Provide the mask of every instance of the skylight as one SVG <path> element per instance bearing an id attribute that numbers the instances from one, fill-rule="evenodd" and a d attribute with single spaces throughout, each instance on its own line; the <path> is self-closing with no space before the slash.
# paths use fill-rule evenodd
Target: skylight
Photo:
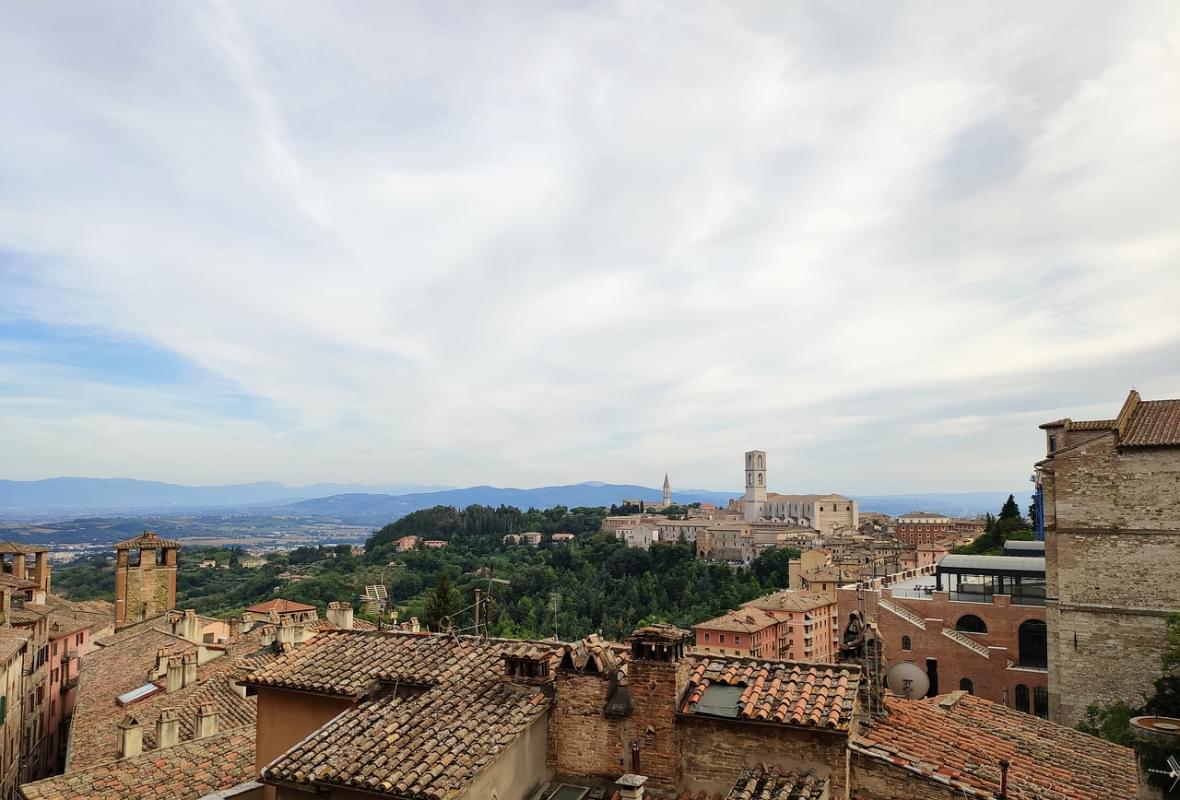
<path id="1" fill-rule="evenodd" d="M 147 697 L 159 691 L 160 687 L 154 683 L 146 683 L 146 684 L 122 694 L 117 697 L 117 702 L 120 706 L 124 706 Z"/>

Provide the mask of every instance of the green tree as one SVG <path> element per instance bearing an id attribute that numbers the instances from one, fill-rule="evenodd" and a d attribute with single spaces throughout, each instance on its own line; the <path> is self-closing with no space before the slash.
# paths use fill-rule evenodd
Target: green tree
<path id="1" fill-rule="evenodd" d="M 458 591 L 452 584 L 447 575 L 443 572 L 439 577 L 435 587 L 427 601 L 425 612 L 425 621 L 427 625 L 436 630 L 440 629 L 448 622 L 455 627 L 459 627 L 454 617 L 459 609 L 460 597 Z"/>

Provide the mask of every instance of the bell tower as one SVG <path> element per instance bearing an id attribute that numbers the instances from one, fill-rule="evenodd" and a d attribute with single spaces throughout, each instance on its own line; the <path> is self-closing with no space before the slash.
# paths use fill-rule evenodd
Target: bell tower
<path id="1" fill-rule="evenodd" d="M 745 452 L 745 478 L 744 517 L 745 521 L 750 522 L 756 521 L 762 518 L 766 502 L 767 493 L 766 480 L 766 452 L 759 450 Z"/>
<path id="2" fill-rule="evenodd" d="M 666 473 L 663 485 L 662 501 L 664 508 L 668 508 L 671 504 L 671 489 L 669 479 L 667 473 Z"/>
<path id="3" fill-rule="evenodd" d="M 116 544 L 115 595 L 115 630 L 160 615 L 174 608 L 176 603 L 176 579 L 178 542 L 160 538 L 155 532 L 145 531 L 139 536 Z"/>

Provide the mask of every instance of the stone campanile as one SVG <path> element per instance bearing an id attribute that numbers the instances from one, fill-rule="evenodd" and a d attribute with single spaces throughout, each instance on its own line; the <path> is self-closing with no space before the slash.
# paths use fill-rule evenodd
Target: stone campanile
<path id="1" fill-rule="evenodd" d="M 744 518 L 748 523 L 761 519 L 764 514 L 767 496 L 766 473 L 766 451 L 755 450 L 745 452 L 745 475 Z"/>
<path id="2" fill-rule="evenodd" d="M 671 490 L 669 478 L 666 472 L 663 485 L 662 496 L 663 507 L 668 508 L 671 504 Z"/>
<path id="3" fill-rule="evenodd" d="M 116 544 L 115 597 L 115 625 L 117 629 L 163 614 L 175 607 L 177 556 L 180 544 L 175 541 L 162 539 L 154 532 L 146 531 L 139 536 Z"/>

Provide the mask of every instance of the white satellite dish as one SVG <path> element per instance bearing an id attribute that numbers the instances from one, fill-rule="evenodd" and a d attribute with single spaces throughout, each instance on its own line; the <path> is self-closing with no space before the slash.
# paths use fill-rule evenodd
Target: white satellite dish
<path id="1" fill-rule="evenodd" d="M 929 679 L 924 670 L 913 663 L 908 661 L 895 664 L 889 668 L 886 677 L 887 686 L 893 693 L 908 699 L 920 699 L 926 696 L 930 686 Z"/>

